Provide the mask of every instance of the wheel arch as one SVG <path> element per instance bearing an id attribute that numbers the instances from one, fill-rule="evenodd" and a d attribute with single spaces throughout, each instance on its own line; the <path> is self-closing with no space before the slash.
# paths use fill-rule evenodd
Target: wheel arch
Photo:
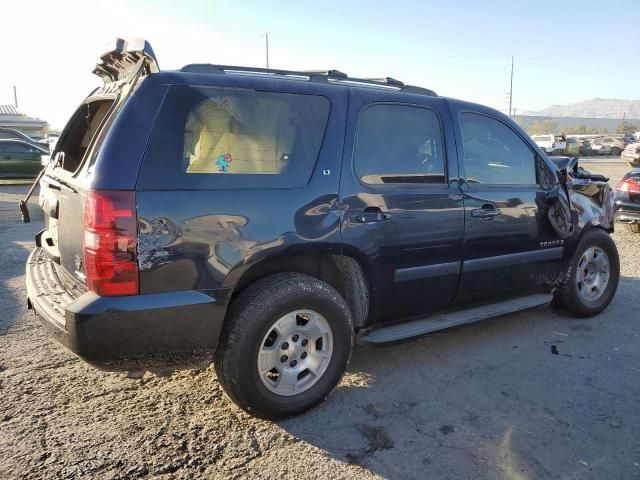
<path id="1" fill-rule="evenodd" d="M 370 301 L 370 288 L 368 278 L 362 266 L 354 257 L 332 253 L 281 255 L 264 259 L 248 266 L 240 273 L 231 291 L 230 303 L 250 285 L 263 278 L 277 273 L 290 272 L 308 275 L 325 282 L 337 290 L 346 301 L 352 315 L 355 329 L 361 328 L 366 324 L 369 313 Z"/>

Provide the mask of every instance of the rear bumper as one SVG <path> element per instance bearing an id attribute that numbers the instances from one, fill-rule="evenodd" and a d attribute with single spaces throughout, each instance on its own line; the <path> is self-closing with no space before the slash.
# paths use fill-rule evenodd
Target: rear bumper
<path id="1" fill-rule="evenodd" d="M 162 370 L 172 368 L 189 368 L 203 366 L 210 362 L 218 341 L 225 312 L 224 305 L 211 296 L 197 291 L 186 291 L 118 297 L 101 297 L 92 292 L 68 292 L 64 288 L 51 261 L 39 247 L 31 253 L 27 263 L 26 280 L 28 303 L 55 338 L 85 361 L 100 369 L 113 371 L 132 370 Z"/>
<path id="2" fill-rule="evenodd" d="M 616 193 L 615 210 L 614 218 L 616 222 L 630 224 L 640 224 L 640 203 L 632 202 L 625 193 Z"/>

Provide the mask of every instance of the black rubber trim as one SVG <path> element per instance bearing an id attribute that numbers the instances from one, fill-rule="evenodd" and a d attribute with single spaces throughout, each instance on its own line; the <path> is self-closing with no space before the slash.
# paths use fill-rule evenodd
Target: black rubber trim
<path id="1" fill-rule="evenodd" d="M 640 212 L 631 212 L 623 210 L 617 210 L 614 215 L 614 221 L 621 223 L 632 224 L 640 223 Z"/>
<path id="2" fill-rule="evenodd" d="M 558 259 L 562 258 L 564 250 L 563 247 L 555 247 L 538 250 L 502 255 L 469 260 L 464 261 L 463 266 L 463 273 L 503 267 Z"/>
<path id="3" fill-rule="evenodd" d="M 395 282 L 400 282 L 430 278 L 448 275 L 458 275 L 460 272 L 461 261 L 457 261 L 455 262 L 450 262 L 406 268 L 395 270 L 394 277 Z"/>
<path id="4" fill-rule="evenodd" d="M 618 199 L 615 203 L 615 207 L 616 211 L 623 212 L 631 213 L 640 214 L 640 202 L 624 201 Z"/>

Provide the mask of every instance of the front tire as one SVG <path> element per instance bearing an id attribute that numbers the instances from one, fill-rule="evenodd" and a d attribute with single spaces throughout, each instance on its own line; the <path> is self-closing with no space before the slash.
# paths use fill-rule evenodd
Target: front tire
<path id="1" fill-rule="evenodd" d="M 555 295 L 556 304 L 570 313 L 578 317 L 590 317 L 598 314 L 606 308 L 614 297 L 618 285 L 620 265 L 618 252 L 615 244 L 608 233 L 600 228 L 595 227 L 585 233 L 578 244 L 571 262 L 569 277 L 558 290 Z"/>
<path id="2" fill-rule="evenodd" d="M 347 367 L 353 347 L 354 328 L 350 311 L 343 297 L 328 284 L 310 276 L 291 273 L 281 273 L 264 278 L 247 288 L 232 304 L 216 354 L 215 365 L 218 378 L 224 390 L 235 403 L 247 412 L 261 417 L 275 419 L 291 416 L 305 411 L 321 402 L 338 383 Z"/>

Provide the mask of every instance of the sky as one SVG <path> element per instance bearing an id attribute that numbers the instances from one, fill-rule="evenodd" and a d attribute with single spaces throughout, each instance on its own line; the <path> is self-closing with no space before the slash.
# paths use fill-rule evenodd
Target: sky
<path id="1" fill-rule="evenodd" d="M 61 128 L 84 97 L 102 81 L 90 73 L 107 43 L 119 37 L 143 37 L 152 44 L 161 69 L 175 69 L 189 63 L 213 63 L 265 67 L 265 32 L 269 32 L 269 58 L 271 68 L 296 69 L 337 69 L 356 77 L 391 77 L 435 90 L 438 94 L 482 103 L 507 112 L 511 60 L 514 56 L 513 105 L 517 112 L 541 109 L 553 104 L 566 104 L 594 98 L 640 99 L 640 5 L 637 0 L 612 0 L 606 3 L 589 1 L 418 1 L 277 1 L 129 1 L 45 1 L 14 0 L 3 2 L 0 32 L 0 104 L 13 104 L 13 85 L 17 85 L 19 109 L 26 114 L 46 119 L 54 128 Z"/>

